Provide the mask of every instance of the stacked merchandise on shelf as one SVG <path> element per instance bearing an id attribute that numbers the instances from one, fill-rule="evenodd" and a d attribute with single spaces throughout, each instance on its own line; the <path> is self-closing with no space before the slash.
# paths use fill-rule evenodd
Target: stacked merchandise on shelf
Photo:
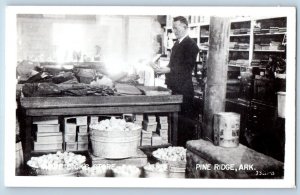
<path id="1" fill-rule="evenodd" d="M 230 42 L 229 45 L 229 49 L 240 49 L 245 50 L 249 49 L 249 43 L 242 43 L 234 42 Z"/>
<path id="2" fill-rule="evenodd" d="M 168 128 L 169 130 L 168 117 L 166 116 L 160 116 L 158 117 L 159 125 L 159 135 L 161 136 L 162 140 L 162 144 L 168 144 Z"/>
<path id="3" fill-rule="evenodd" d="M 140 143 L 141 146 L 142 144 L 143 138 L 145 139 L 144 142 L 145 144 L 150 145 L 151 145 L 151 138 L 152 134 L 150 135 L 149 133 L 147 134 L 148 133 L 143 133 L 143 130 L 142 133 Z M 143 114 L 136 114 L 135 117 L 134 123 L 137 125 L 142 126 L 144 116 L 143 118 Z M 150 138 L 148 137 L 150 136 Z M 148 141 L 149 139 L 150 141 Z"/>
<path id="4" fill-rule="evenodd" d="M 200 45 L 200 49 L 204 50 L 208 50 L 209 48 L 209 43 L 207 40 L 206 42 L 202 42 Z"/>
<path id="5" fill-rule="evenodd" d="M 143 129 L 142 134 L 142 146 L 149 145 L 149 141 L 150 143 L 150 145 L 161 145 L 161 139 L 156 132 L 157 128 L 157 124 L 156 117 L 155 115 L 145 115 L 142 124 Z"/>
<path id="6" fill-rule="evenodd" d="M 243 59 L 240 59 L 236 60 L 236 65 L 239 66 L 248 66 L 249 62 L 249 60 Z"/>
<path id="7" fill-rule="evenodd" d="M 169 129 L 168 122 L 168 117 L 166 116 L 144 115 L 144 119 L 142 122 L 143 131 L 142 129 L 141 144 L 141 146 L 158 146 L 164 144 L 168 144 L 168 127 Z"/>
<path id="8" fill-rule="evenodd" d="M 39 117 L 33 119 L 33 124 L 37 126 L 37 129 L 35 137 L 34 146 L 34 151 L 42 152 L 43 151 L 50 151 L 48 150 L 55 151 L 62 150 L 62 145 L 63 141 L 62 132 L 60 132 L 60 126 L 58 121 L 58 117 Z"/>
<path id="9" fill-rule="evenodd" d="M 79 117 L 66 117 L 64 120 L 64 127 L 65 135 L 64 133 L 65 145 L 65 150 L 68 151 L 87 151 L 88 149 L 88 133 L 87 116 L 81 116 Z"/>
<path id="10" fill-rule="evenodd" d="M 250 33 L 250 29 L 248 28 L 241 28 L 237 29 L 231 29 L 231 34 L 236 34 L 234 35 L 239 34 L 249 34 Z"/>

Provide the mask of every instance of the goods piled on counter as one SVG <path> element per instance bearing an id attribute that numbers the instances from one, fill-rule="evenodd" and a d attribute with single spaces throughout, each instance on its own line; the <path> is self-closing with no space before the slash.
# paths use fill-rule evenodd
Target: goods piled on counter
<path id="1" fill-rule="evenodd" d="M 97 123 L 90 124 L 90 136 L 92 147 L 92 151 L 93 155 L 109 159 L 117 159 L 128 158 L 136 155 L 139 143 L 141 131 L 141 127 L 131 122 L 127 122 L 123 119 L 117 119 L 113 117 L 110 119 L 103 120 Z"/>
<path id="2" fill-rule="evenodd" d="M 131 165 L 120 165 L 122 166 L 118 166 L 114 168 L 113 167 L 113 172 L 115 177 L 139 177 L 141 173 L 141 171 L 138 167 Z"/>
<path id="3" fill-rule="evenodd" d="M 33 124 L 36 125 L 37 129 L 35 136 L 34 149 L 34 151 L 47 151 L 52 150 L 56 151 L 58 150 L 62 150 L 62 145 L 63 141 L 62 132 L 59 131 L 58 117 L 38 117 L 33 119 Z"/>
<path id="4" fill-rule="evenodd" d="M 87 151 L 88 149 L 88 134 L 87 129 L 88 131 L 87 122 L 87 116 L 80 116 L 76 117 L 66 117 L 64 120 L 64 127 L 65 135 L 64 133 L 65 145 L 65 150 L 68 151 Z"/>
<path id="5" fill-rule="evenodd" d="M 92 96 L 90 95 L 97 96 L 110 96 L 115 95 L 116 90 L 114 88 L 107 86 L 95 86 L 87 84 L 80 83 L 76 84 L 65 84 L 43 83 L 27 83 L 22 86 L 22 91 L 25 97 L 51 97 L 56 96 L 54 97 L 63 96 Z"/>
<path id="6" fill-rule="evenodd" d="M 33 174 L 38 175 L 71 175 L 76 174 L 78 170 L 80 170 L 82 166 L 85 162 L 86 161 L 86 157 L 82 155 L 74 155 L 76 154 L 69 152 L 65 152 L 63 153 L 59 151 L 55 154 L 51 154 L 43 155 L 39 157 L 31 157 L 31 158 L 27 163 L 27 164 L 32 170 Z"/>

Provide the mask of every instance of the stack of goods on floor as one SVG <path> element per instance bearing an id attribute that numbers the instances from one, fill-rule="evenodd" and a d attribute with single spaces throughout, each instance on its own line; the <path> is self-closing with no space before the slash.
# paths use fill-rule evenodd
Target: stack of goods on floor
<path id="1" fill-rule="evenodd" d="M 64 119 L 64 126 L 65 132 L 64 136 L 65 142 L 65 150 L 68 151 L 87 151 L 88 149 L 88 131 L 87 120 L 87 116 L 82 116 L 78 117 L 68 117 Z"/>
<path id="2" fill-rule="evenodd" d="M 153 146 L 157 145 L 161 145 L 161 141 L 162 142 L 161 138 L 156 132 L 157 128 L 157 124 L 156 117 L 155 115 L 145 115 L 142 124 L 142 128 L 143 128 L 142 132 L 142 136 L 141 145 L 144 146 L 149 146 L 153 145 Z"/>
<path id="3" fill-rule="evenodd" d="M 60 126 L 58 122 L 58 117 L 39 117 L 33 119 L 33 124 L 37 126 L 37 129 L 35 137 L 34 147 L 34 151 L 44 152 L 45 151 L 55 151 L 62 150 L 62 145 L 63 141 L 62 132 L 60 132 Z"/>
<path id="4" fill-rule="evenodd" d="M 134 123 L 135 124 L 139 126 L 142 126 L 143 120 L 143 114 L 135 114 L 135 120 L 133 121 Z M 140 136 L 139 146 L 142 145 L 143 133 L 142 134 L 141 138 Z M 149 139 L 149 135 L 145 135 L 147 134 L 143 135 L 147 137 L 146 140 L 151 139 L 151 136 Z M 150 145 L 149 140 L 147 144 Z"/>
<path id="5" fill-rule="evenodd" d="M 160 116 L 158 117 L 159 127 L 159 134 L 162 139 L 162 144 L 168 144 L 168 129 L 169 131 L 168 117 L 166 116 Z"/>
<path id="6" fill-rule="evenodd" d="M 167 148 L 162 148 L 155 150 L 152 154 L 155 159 L 161 164 L 160 166 L 156 165 L 151 165 L 154 167 L 150 167 L 149 165 L 144 167 L 145 171 L 155 172 L 155 171 L 159 172 L 160 174 L 151 174 L 149 175 L 159 175 L 163 177 L 180 178 L 184 178 L 185 176 L 186 162 L 186 149 L 182 147 L 171 147 L 171 146 Z M 167 164 L 167 173 L 165 173 L 161 174 L 163 172 L 165 172 L 165 170 L 161 168 L 166 166 Z"/>
<path id="7" fill-rule="evenodd" d="M 142 124 L 142 128 L 143 126 L 141 145 L 144 146 L 158 146 L 164 144 L 168 144 L 168 128 L 169 130 L 168 117 L 166 116 L 165 116 L 145 115 Z"/>

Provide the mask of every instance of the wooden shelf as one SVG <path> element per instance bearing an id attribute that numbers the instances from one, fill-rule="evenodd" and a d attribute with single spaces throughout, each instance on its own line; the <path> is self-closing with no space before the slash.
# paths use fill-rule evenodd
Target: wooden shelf
<path id="1" fill-rule="evenodd" d="M 231 34 L 230 37 L 241 37 L 250 36 L 250 34 Z"/>
<path id="2" fill-rule="evenodd" d="M 254 52 L 270 52 L 283 53 L 286 51 L 284 50 L 254 50 Z"/>
<path id="3" fill-rule="evenodd" d="M 249 52 L 249 50 L 243 49 L 229 49 L 229 51 L 238 51 L 245 52 Z"/>
<path id="4" fill-rule="evenodd" d="M 254 33 L 255 36 L 266 36 L 279 35 L 284 35 L 287 33 L 285 32 L 282 32 L 278 33 Z"/>
<path id="5" fill-rule="evenodd" d="M 249 65 L 240 65 L 228 64 L 228 66 L 235 67 L 247 67 Z"/>

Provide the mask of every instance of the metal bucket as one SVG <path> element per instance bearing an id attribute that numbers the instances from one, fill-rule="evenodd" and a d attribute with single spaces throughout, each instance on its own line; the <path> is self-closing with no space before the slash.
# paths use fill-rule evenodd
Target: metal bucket
<path id="1" fill-rule="evenodd" d="M 139 145 L 140 137 L 141 133 L 141 129 L 134 130 L 128 131 L 103 131 L 95 130 L 91 129 L 90 136 L 92 148 L 92 152 L 94 156 L 110 159 L 119 159 L 128 158 L 137 155 L 137 149 Z"/>
<path id="2" fill-rule="evenodd" d="M 236 113 L 230 112 L 221 112 L 214 115 L 214 121 L 213 125 L 214 133 L 214 144 L 223 147 L 237 147 L 239 144 L 240 124 L 240 115 Z"/>

